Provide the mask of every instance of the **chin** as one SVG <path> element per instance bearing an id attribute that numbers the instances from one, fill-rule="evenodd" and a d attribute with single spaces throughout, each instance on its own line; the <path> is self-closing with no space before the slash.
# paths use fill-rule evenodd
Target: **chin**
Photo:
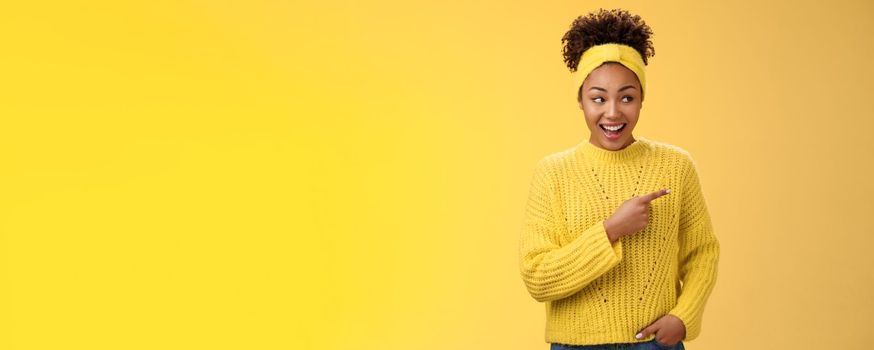
<path id="1" fill-rule="evenodd" d="M 614 151 L 620 150 L 623 146 L 625 143 L 625 141 L 619 142 L 620 141 L 615 142 L 610 141 L 601 144 L 604 146 L 603 148 Z"/>

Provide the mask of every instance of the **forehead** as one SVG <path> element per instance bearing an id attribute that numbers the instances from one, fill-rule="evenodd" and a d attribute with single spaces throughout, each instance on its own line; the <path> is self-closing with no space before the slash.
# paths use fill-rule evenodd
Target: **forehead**
<path id="1" fill-rule="evenodd" d="M 606 62 L 595 69 L 589 74 L 584 82 L 584 86 L 597 86 L 607 88 L 619 87 L 631 84 L 638 86 L 638 80 L 634 72 L 618 62 Z"/>

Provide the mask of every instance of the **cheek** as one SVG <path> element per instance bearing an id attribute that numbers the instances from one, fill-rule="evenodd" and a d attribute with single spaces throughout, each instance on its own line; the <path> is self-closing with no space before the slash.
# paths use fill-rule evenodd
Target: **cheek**
<path id="1" fill-rule="evenodd" d="M 626 116 L 627 119 L 632 123 L 636 123 L 639 117 L 641 106 L 640 104 L 635 104 L 627 107 L 624 112 Z"/>
<path id="2" fill-rule="evenodd" d="M 590 106 L 589 106 L 584 103 L 582 110 L 587 122 L 590 124 L 592 124 L 596 123 L 597 117 L 597 111 Z"/>
<path id="3" fill-rule="evenodd" d="M 594 113 L 585 113 L 584 111 L 585 116 L 585 120 L 588 126 L 593 129 L 597 127 L 597 118 L 593 117 Z"/>

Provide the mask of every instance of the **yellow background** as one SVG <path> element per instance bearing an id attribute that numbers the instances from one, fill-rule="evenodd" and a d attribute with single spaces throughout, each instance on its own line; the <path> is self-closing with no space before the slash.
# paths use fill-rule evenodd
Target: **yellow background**
<path id="1" fill-rule="evenodd" d="M 656 53 L 648 68 L 648 93 L 635 134 L 685 147 L 696 160 L 722 252 L 719 279 L 706 309 L 702 336 L 686 344 L 688 349 L 864 348 L 874 321 L 874 259 L 871 217 L 874 207 L 872 177 L 874 6 L 869 1 L 596 2 L 466 1 L 313 1 L 198 1 L 10 2 L 0 10 L 0 249 L 0 349 L 543 349 L 544 307 L 528 296 L 517 271 L 517 241 L 532 168 L 537 159 L 589 138 L 582 116 L 567 92 L 571 76 L 562 63 L 560 39 L 575 17 L 601 7 L 626 7 L 653 27 Z"/>

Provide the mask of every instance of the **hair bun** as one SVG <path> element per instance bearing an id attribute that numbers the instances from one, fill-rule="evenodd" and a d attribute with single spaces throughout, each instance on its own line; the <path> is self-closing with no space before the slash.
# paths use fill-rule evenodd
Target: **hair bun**
<path id="1" fill-rule="evenodd" d="M 653 45 L 650 39 L 653 33 L 650 27 L 642 20 L 640 16 L 631 14 L 627 10 L 619 9 L 606 10 L 602 8 L 597 11 L 576 18 L 562 38 L 564 61 L 571 72 L 576 71 L 581 54 L 592 46 L 608 43 L 618 43 L 630 46 L 639 52 L 645 65 L 648 63 L 648 57 L 654 56 L 655 52 Z"/>

